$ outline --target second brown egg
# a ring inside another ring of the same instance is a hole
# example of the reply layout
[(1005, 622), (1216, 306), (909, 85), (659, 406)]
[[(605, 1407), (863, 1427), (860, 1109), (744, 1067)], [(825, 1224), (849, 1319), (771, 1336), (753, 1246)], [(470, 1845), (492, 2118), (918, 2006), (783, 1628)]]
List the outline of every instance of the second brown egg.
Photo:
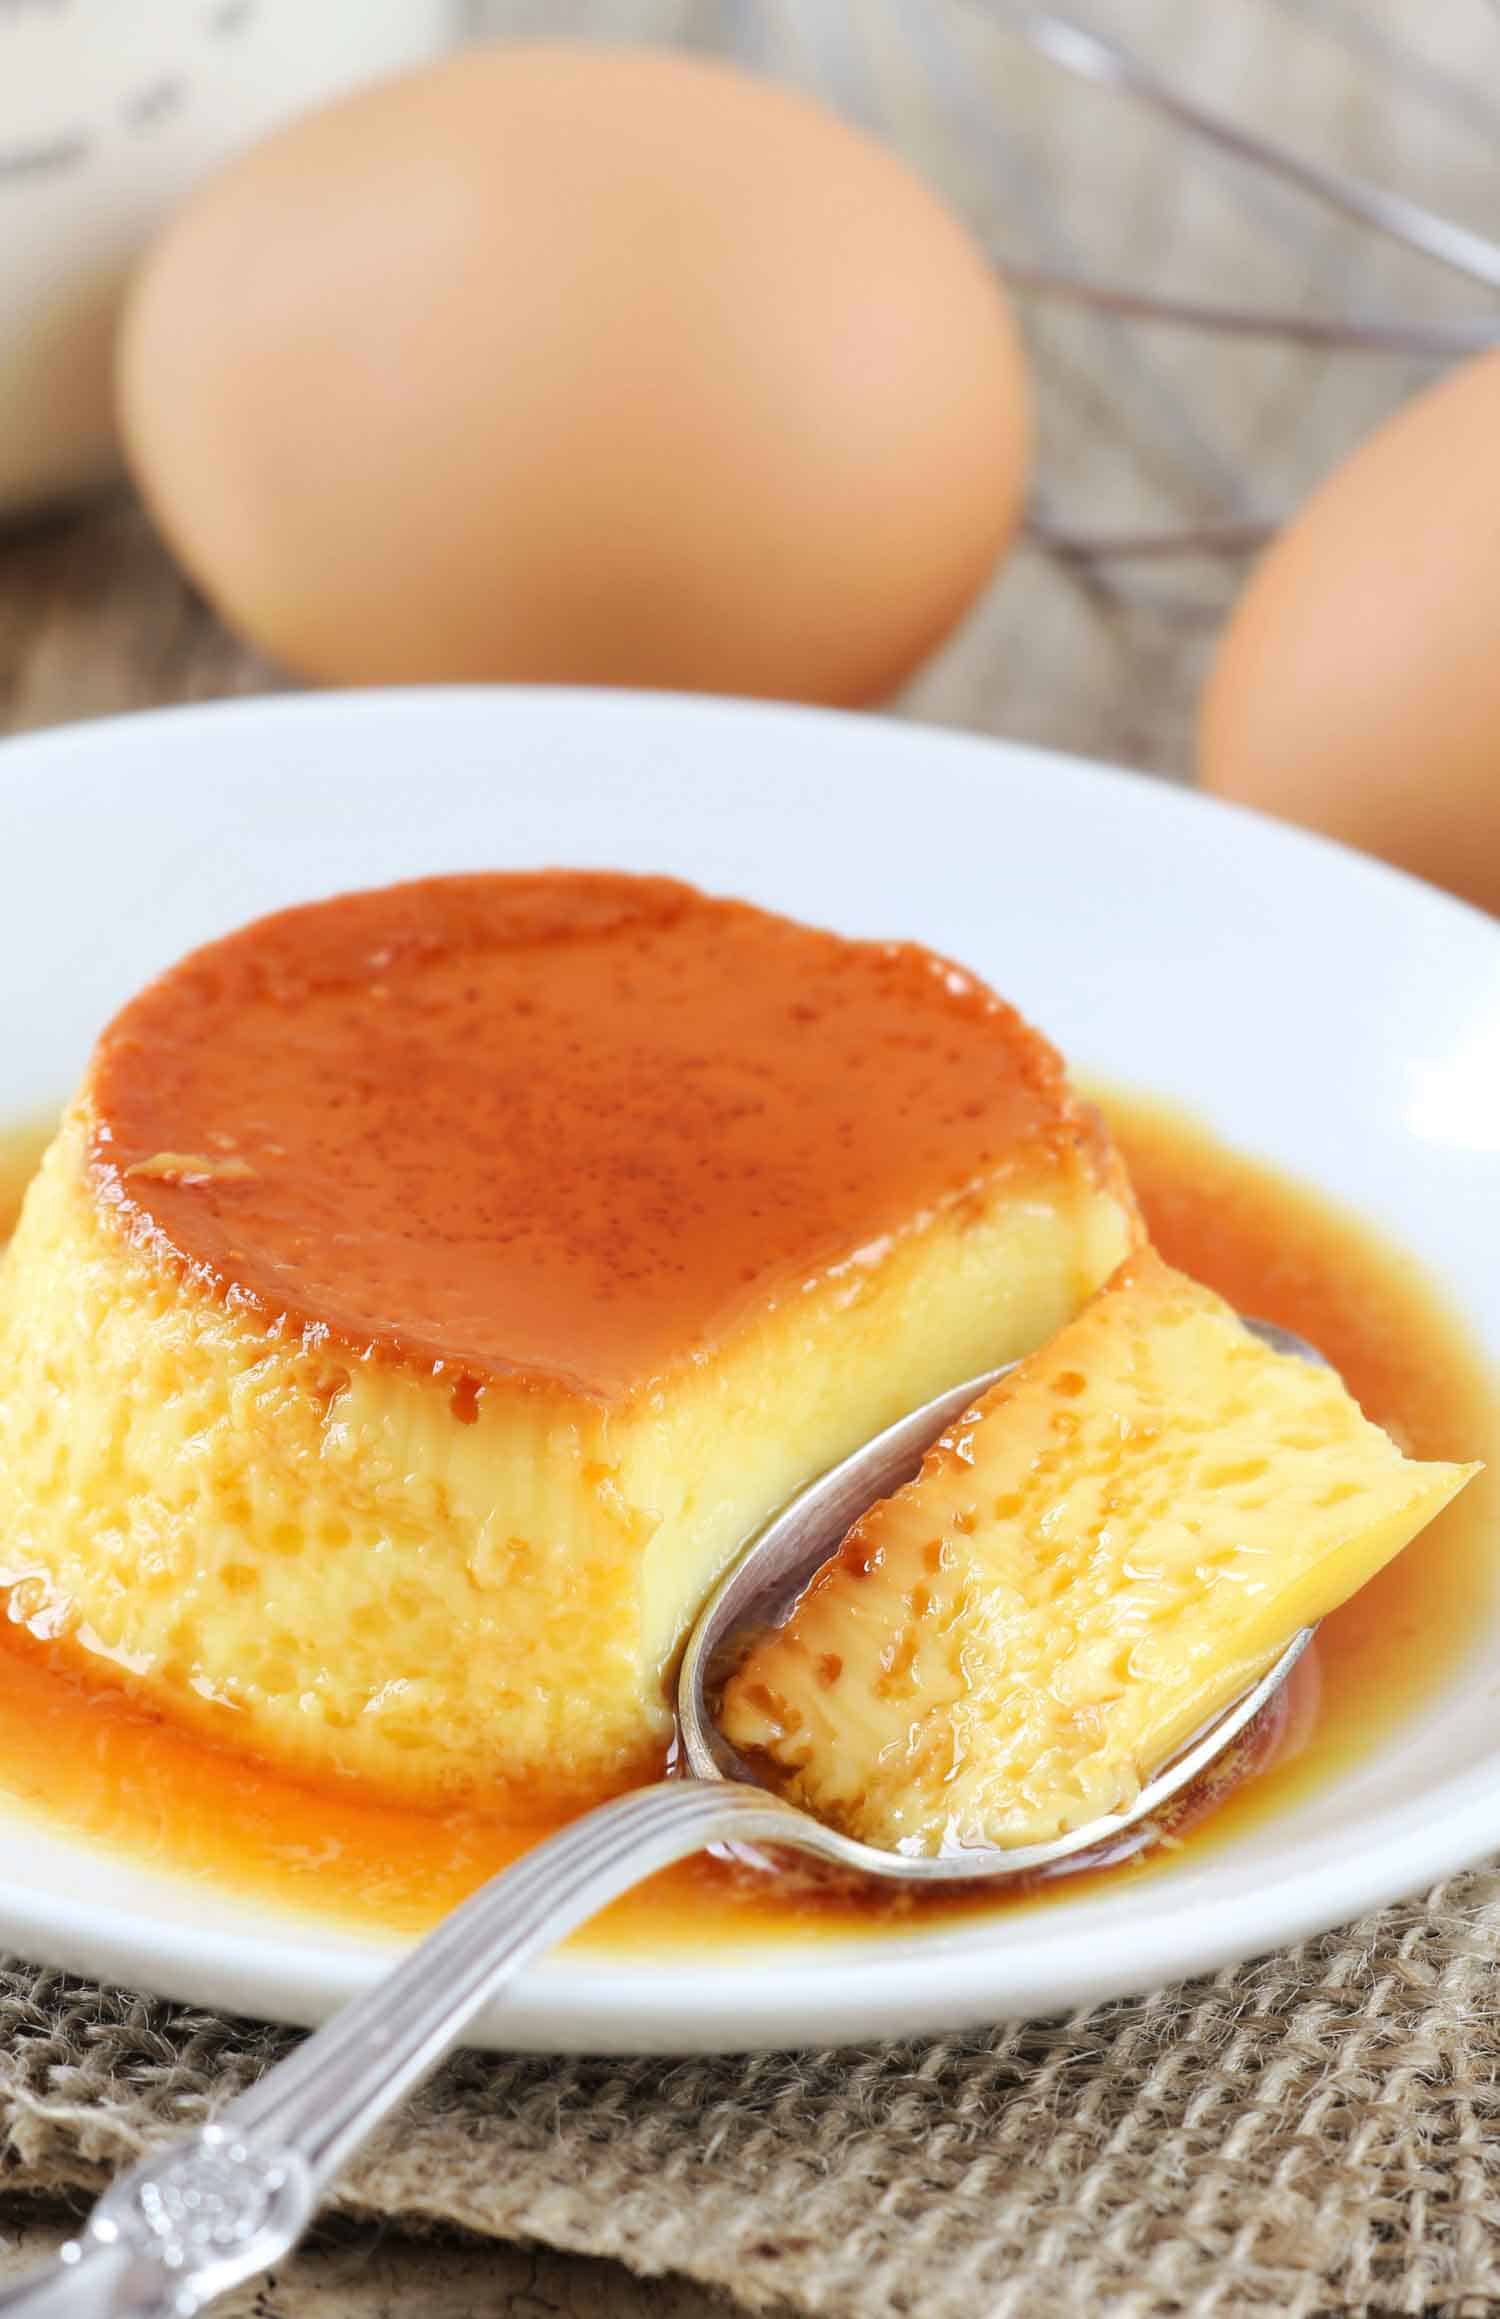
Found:
[(1462, 365), (1370, 436), (1326, 481), (1264, 556), (1226, 630), (1206, 691), (1200, 733), (1201, 778), (1208, 789), (1355, 845), (1500, 913), (1500, 353)]

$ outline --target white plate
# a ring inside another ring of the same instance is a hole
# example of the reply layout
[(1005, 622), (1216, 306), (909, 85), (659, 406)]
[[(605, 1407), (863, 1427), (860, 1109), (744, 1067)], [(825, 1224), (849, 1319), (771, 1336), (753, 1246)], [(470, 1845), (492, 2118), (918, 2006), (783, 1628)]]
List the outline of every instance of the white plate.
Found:
[[(1029, 751), (901, 725), (791, 709), (625, 695), (461, 690), (257, 701), (93, 724), (0, 749), (1, 1113), (24, 1116), (65, 1094), (103, 1020), (144, 978), (195, 942), (285, 902), (433, 870), (560, 863), (665, 869), (857, 933), (915, 935), (972, 964), (1046, 1028), (1078, 1066), (1184, 1100), (1227, 1137), (1322, 1183), (1392, 1229), (1443, 1281), (1493, 1355), (1500, 1355), (1500, 927), (1412, 882), (1330, 846), (1165, 786)], [(1358, 1765), (1265, 1825), (1186, 1857), (1171, 1872), (976, 1924), (722, 1957), (561, 1957), (536, 1969), (482, 2031), (502, 2046), (592, 2050), (684, 2050), (833, 2042), (1057, 2010), (1260, 1952), (1430, 1881), (1500, 1842), (1500, 1600), (1441, 1693)], [(191, 1999), (309, 2023), (371, 1979), (390, 1948), (90, 1852), (0, 1820), (0, 1940), (37, 1958)]]

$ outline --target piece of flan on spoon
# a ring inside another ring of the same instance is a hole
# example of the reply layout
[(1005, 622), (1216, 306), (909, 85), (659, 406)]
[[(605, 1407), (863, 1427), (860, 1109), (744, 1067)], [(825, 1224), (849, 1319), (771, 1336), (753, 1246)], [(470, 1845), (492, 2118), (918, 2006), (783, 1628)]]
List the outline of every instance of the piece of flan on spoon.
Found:
[(1129, 1804), (1149, 1774), (1254, 1679), (1292, 1637), (1356, 1591), (1411, 1540), (1479, 1468), (1407, 1460), (1327, 1368), (1269, 1349), (1219, 1297), (1140, 1249), (1080, 1314), (942, 1435), (916, 1479), (864, 1515), (779, 1629), (758, 1640), (724, 1689), (724, 1731), (804, 1807), (871, 1845), (933, 1852), (946, 1846), (1039, 1843)]

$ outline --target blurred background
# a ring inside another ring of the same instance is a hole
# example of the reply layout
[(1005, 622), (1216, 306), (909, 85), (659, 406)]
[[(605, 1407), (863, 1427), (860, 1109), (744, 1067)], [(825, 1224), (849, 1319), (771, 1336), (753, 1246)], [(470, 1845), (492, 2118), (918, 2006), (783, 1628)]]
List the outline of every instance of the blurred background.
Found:
[[(0, 286), (21, 245), (6, 210), (72, 170), (73, 233), (129, 240), (225, 147), (320, 89), (452, 39), (530, 38), (662, 42), (727, 56), (802, 86), (903, 153), (966, 221), (1012, 282), (1032, 372), (1040, 432), (1025, 536), (959, 630), (898, 696), (902, 712), (1188, 776), (1194, 704), (1215, 633), (1244, 578), (1255, 546), (1358, 437), (1444, 368), (1444, 357), (1230, 336), (1095, 310), (1034, 281), (1038, 273), (1321, 320), (1370, 314), (1408, 325), (1496, 323), (1497, 294), (1247, 165), (1121, 94), (1062, 70), (1023, 38), (1022, 12), (994, 0), (478, 0), (462, 5), (293, 8), (267, 0), (190, 7), (163, 3), (133, 12), (138, 52), (114, 86), (98, 36), (68, 104), (0, 140)], [(1076, 0), (1075, 19), (1123, 42), (1182, 91), (1309, 159), (1375, 182), (1482, 231), (1494, 225), (1500, 102), (1500, 11), (1491, 0), (1213, 0)], [(126, 486), (114, 483), (9, 517), (0, 533), (0, 721), (13, 730), (139, 705), (271, 688), (288, 679), (223, 629), (167, 555)], [(93, 15), (73, 0), (0, 0), (0, 43)], [(259, 86), (246, 63), (260, 40), (304, 68)], [(160, 57), (143, 73), (138, 33), (155, 18)]]

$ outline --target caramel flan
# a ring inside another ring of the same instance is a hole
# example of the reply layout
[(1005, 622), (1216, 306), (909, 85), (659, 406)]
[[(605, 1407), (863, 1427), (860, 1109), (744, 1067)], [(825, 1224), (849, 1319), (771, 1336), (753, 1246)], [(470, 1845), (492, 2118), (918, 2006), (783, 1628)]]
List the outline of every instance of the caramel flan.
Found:
[(914, 1481), (863, 1516), (779, 1629), (756, 1642), (723, 1691), (723, 1728), (807, 1808), (869, 1843), (925, 1854), (957, 1846), (1041, 1843), (1132, 1803), (1149, 1774), (1254, 1680), (1294, 1635), (1351, 1596), (1451, 1499), (1478, 1467), (1410, 1461), (1361, 1411), (1332, 1370), (1267, 1348), (1220, 1298), (1141, 1248), (1078, 1317), (997, 1385), (940, 1438)]
[(430, 1795), (544, 1781), (550, 1795), (599, 1792), (643, 1768), (668, 1728), (666, 1679), (685, 1628), (727, 1557), (800, 1484), (917, 1400), (1040, 1343), (1072, 1315), (1140, 1235), (1129, 1187), (1096, 1115), (1073, 1096), (1053, 1050), (976, 979), (917, 946), (846, 940), (663, 878), (560, 872), (443, 877), (292, 909), (200, 950), (141, 993), (108, 1028), (28, 1199), (0, 1278), (0, 1570), (12, 1618), (272, 1759)]

